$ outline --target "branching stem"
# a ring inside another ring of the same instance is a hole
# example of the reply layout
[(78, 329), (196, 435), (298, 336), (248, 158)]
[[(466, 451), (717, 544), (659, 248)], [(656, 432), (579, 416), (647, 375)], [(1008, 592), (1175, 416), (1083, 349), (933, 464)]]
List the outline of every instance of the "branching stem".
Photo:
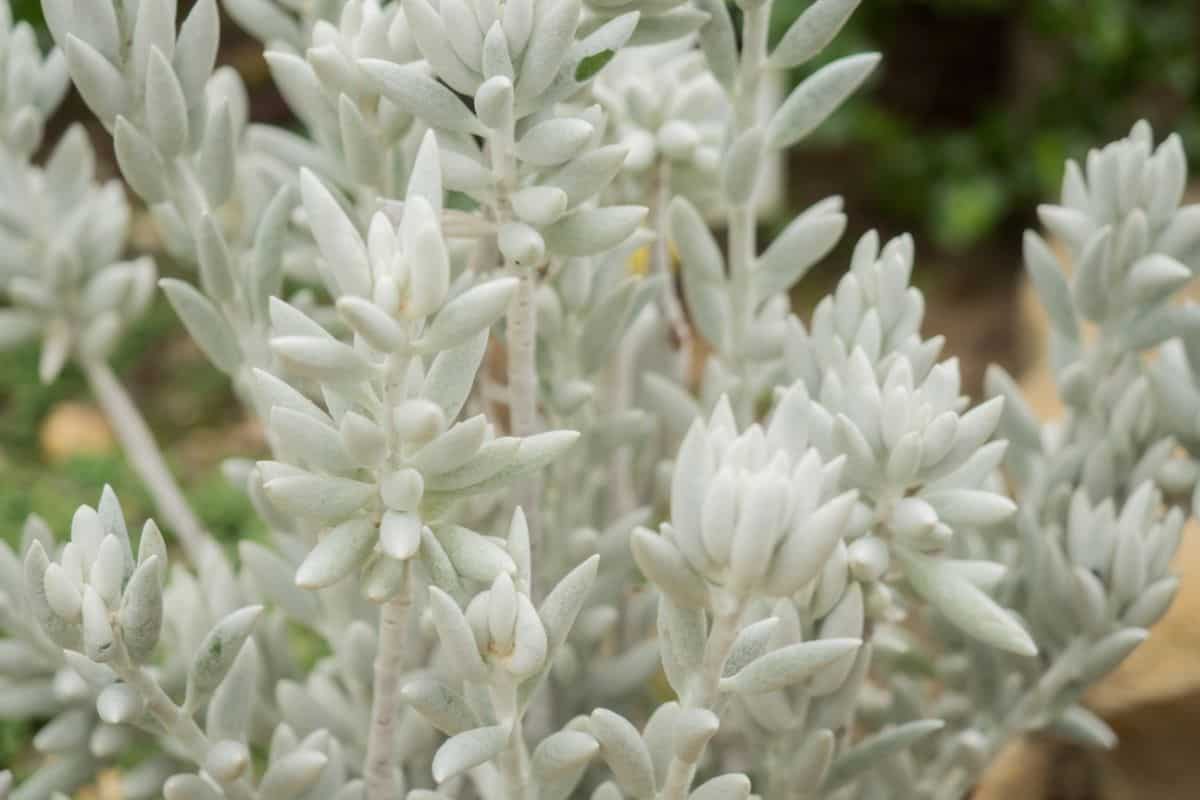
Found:
[[(739, 601), (717, 611), (707, 642), (700, 674), (696, 677), (681, 701), (682, 709), (706, 709), (717, 712), (720, 698), (719, 683), (727, 661), (735, 643), (744, 611), (744, 605)], [(689, 793), (703, 750), (692, 760), (687, 760), (674, 755), (669, 765), (661, 796), (663, 800), (685, 800)]]
[[(121, 643), (111, 666), (121, 680), (135, 690), (146, 704), (146, 711), (179, 745), (196, 766), (203, 768), (211, 743), (196, 721), (179, 707), (144, 669), (133, 662)], [(255, 800), (257, 793), (246, 778), (242, 777), (232, 782), (222, 785), (225, 794), (233, 800)]]

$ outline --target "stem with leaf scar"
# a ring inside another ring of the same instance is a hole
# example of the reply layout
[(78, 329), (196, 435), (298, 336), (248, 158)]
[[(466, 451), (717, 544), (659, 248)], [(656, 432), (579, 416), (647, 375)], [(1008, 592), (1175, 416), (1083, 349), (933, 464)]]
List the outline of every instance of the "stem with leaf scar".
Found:
[(382, 606), (379, 619), (378, 650), (374, 664), (373, 700), (365, 766), (367, 800), (391, 800), (396, 796), (395, 741), (395, 726), (402, 654), (410, 602), (406, 589)]
[[(364, 770), (367, 800), (392, 800), (396, 795), (396, 752), (395, 731), (399, 686), (411, 598), (411, 589), (406, 580), (403, 590), (383, 604), (379, 612), (378, 647), (373, 667), (372, 704)], [(385, 406), (392, 408), (410, 363), (407, 357), (393, 356), (388, 358), (386, 376), (382, 393)], [(399, 444), (392, 415), (386, 415), (385, 436), (389, 450), (394, 450)]]
[[(506, 255), (504, 263), (504, 271), (519, 278), (518, 286), (509, 304), (506, 319), (506, 342), (509, 424), (511, 436), (528, 436), (538, 432), (537, 403), (538, 397), (536, 351), (537, 325), (535, 298), (540, 264), (519, 264)], [(511, 195), (516, 190), (518, 181), (515, 148), (515, 121), (510, 115), (504, 124), (495, 130), (488, 143), (496, 189), (491, 211), (498, 229), (512, 220)], [(531, 542), (531, 551), (535, 561), (540, 550), (542, 538), (540, 512), (541, 479), (536, 474), (523, 478), (516, 492), (517, 504), (526, 510)]]

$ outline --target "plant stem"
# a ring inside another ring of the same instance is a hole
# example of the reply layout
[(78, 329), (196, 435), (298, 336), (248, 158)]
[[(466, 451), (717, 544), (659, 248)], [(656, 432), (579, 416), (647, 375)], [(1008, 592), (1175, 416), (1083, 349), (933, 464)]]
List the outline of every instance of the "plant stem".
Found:
[(519, 437), (537, 433), (536, 402), (537, 393), (535, 356), (536, 314), (534, 298), (536, 280), (531, 270), (522, 270), (519, 275), (519, 283), (508, 310), (508, 365), (511, 424), (511, 432)]
[[(717, 612), (706, 646), (700, 675), (689, 687), (681, 704), (683, 709), (707, 709), (715, 712), (720, 698), (719, 683), (727, 660), (736, 640), (744, 608), (740, 600)], [(703, 754), (702, 750), (694, 760), (686, 760), (675, 755), (669, 765), (660, 800), (685, 800), (690, 790), (700, 758)]]
[(189, 504), (171, 472), (143, 416), (107, 362), (97, 360), (83, 362), (82, 366), (93, 394), (113, 427), (131, 464), (149, 491), (160, 514), (177, 535), (190, 562), (197, 567), (202, 567), (213, 542)]
[[(536, 310), (534, 302), (536, 287), (536, 273), (531, 269), (522, 269), (519, 273), (519, 284), (510, 303), (507, 314), (507, 363), (510, 421), (510, 432), (515, 436), (528, 436), (538, 432), (537, 411), (536, 336)], [(525, 511), (530, 531), (532, 551), (536, 554), (541, 544), (540, 498), (541, 492), (541, 479), (535, 475), (525, 479), (519, 489), (520, 502)]]
[(529, 756), (523, 738), (522, 726), (519, 719), (514, 726), (511, 745), (500, 755), (500, 766), (505, 785), (505, 797), (509, 800), (529, 800)]
[(395, 725), (397, 700), (404, 635), (410, 602), (407, 592), (403, 592), (384, 604), (380, 611), (378, 650), (374, 664), (373, 702), (365, 765), (366, 793), (367, 800), (394, 800), (396, 793), (396, 766)]
[[(392, 800), (396, 793), (396, 761), (395, 724), (399, 678), (403, 668), (403, 650), (411, 599), (408, 586), (384, 603), (380, 610), (373, 684), (371, 717), (364, 766), (367, 800)], [(396, 406), (410, 362), (407, 356), (391, 353), (387, 358), (380, 394), (384, 408), (384, 434), (390, 459), (403, 450), (391, 412)], [(413, 331), (405, 330), (410, 339)], [(394, 468), (396, 462), (389, 460)]]
[[(210, 746), (209, 740), (194, 718), (184, 712), (143, 668), (133, 663), (122, 643), (111, 666), (121, 680), (137, 691), (144, 701), (148, 712), (182, 748), (197, 766), (203, 768)], [(233, 800), (255, 800), (257, 793), (243, 776), (232, 783), (222, 784), (223, 791)]]
[[(732, 308), (731, 365), (740, 378), (735, 409), (740, 422), (749, 422), (752, 415), (752, 400), (743, 350), (753, 314), (754, 300), (752, 274), (757, 254), (757, 217), (756, 198), (752, 197), (747, 203), (729, 208), (729, 260)], [(757, 4), (747, 3), (743, 6), (744, 16), (743, 41), (737, 87), (734, 93), (734, 121), (730, 144), (740, 135), (760, 125), (762, 79), (767, 57), (767, 40), (772, 3), (768, 1)]]
[(656, 237), (651, 253), (651, 273), (664, 276), (660, 300), (661, 310), (679, 344), (679, 378), (688, 383), (694, 351), (694, 337), (676, 289), (668, 243), (668, 210), (672, 198), (670, 161), (661, 158), (657, 163), (652, 177), (650, 218)]
[[(528, 436), (539, 432), (537, 416), (536, 329), (537, 322), (534, 298), (537, 286), (539, 265), (529, 264), (519, 265), (506, 258), (505, 271), (518, 277), (519, 283), (507, 310), (506, 348), (510, 425), (510, 433), (515, 436)], [(491, 211), (498, 227), (512, 220), (511, 195), (516, 189), (518, 177), (515, 150), (515, 123), (511, 118), (503, 129), (495, 131), (489, 142), (492, 168), (496, 184), (496, 195)], [(541, 548), (542, 530), (540, 515), (541, 478), (537, 474), (525, 478), (516, 488), (516, 496), (525, 513), (530, 534), (530, 545), (534, 563)]]
[(516, 683), (499, 688), (503, 696), (492, 693), (500, 718), (511, 716), (512, 728), (509, 740), (509, 744), (497, 759), (504, 786), (504, 797), (508, 800), (530, 800), (530, 759), (524, 736), (522, 716), (518, 706)]

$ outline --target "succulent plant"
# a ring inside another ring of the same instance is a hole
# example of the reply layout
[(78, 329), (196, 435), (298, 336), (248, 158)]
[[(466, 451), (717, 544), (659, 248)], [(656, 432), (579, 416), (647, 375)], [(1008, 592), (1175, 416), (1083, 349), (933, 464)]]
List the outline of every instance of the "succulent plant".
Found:
[[(61, 797), (119, 760), (125, 796), (185, 800), (432, 800), (470, 795), (492, 800), (739, 800), (764, 798), (963, 798), (1004, 742), (1030, 729), (1049, 729), (1103, 747), (1116, 736), (1080, 699), (1141, 642), (1178, 589), (1168, 569), (1197, 495), (1200, 393), (1196, 308), (1174, 298), (1200, 265), (1200, 215), (1181, 202), (1187, 166), (1177, 137), (1155, 147), (1148, 125), (1065, 170), (1062, 204), (1040, 210), (1073, 269), (1036, 233), (1026, 236), (1025, 261), (1052, 321), (1054, 372), (1067, 409), (1062, 420), (1038, 421), (1007, 374), (993, 367), (982, 403), (963, 396), (958, 364), (925, 335), (912, 238), (862, 237), (845, 276), (804, 325), (791, 309), (788, 291), (837, 244), (847, 223), (838, 197), (800, 212), (765, 249), (757, 241), (762, 188), (788, 148), (812, 132), (873, 72), (878, 55), (848, 56), (815, 70), (784, 99), (772, 98), (773, 74), (808, 64), (839, 32), (858, 0), (817, 0), (769, 47), (770, 0), (740, 0), (740, 36), (728, 5), (714, 0), (401, 0), (224, 0), (227, 13), (266, 44), (266, 61), (302, 130), (253, 123), (237, 73), (214, 66), (220, 33), (217, 0), (199, 0), (180, 25), (173, 0), (44, 0), (43, 9), (57, 48), (43, 57), (28, 26), (0, 18), (1, 346), (41, 336), (43, 381), (77, 360), (158, 509), (135, 542), (113, 491), (75, 513), (68, 542), (31, 517), (17, 549), (0, 547), (0, 717), (44, 721), (32, 744), (44, 759), (29, 775), (0, 772), (0, 798)], [(226, 463), (270, 532), (226, 553), (200, 525), (107, 357), (130, 319), (154, 299), (150, 257), (122, 261), (130, 209), (117, 184), (96, 185), (87, 140), (73, 129), (40, 165), (32, 159), (68, 76), (113, 139), (120, 172), (157, 224), (166, 253), (196, 277), (158, 283), (190, 334), (265, 427), (269, 457)]]

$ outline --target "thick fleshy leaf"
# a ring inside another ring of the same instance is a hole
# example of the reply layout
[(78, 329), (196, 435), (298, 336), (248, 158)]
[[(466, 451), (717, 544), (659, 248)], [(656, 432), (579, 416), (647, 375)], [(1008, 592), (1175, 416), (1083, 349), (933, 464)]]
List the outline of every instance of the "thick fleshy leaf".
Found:
[(655, 780), (651, 756), (637, 729), (623, 717), (609, 710), (601, 708), (593, 711), (590, 717), (590, 727), (592, 734), (600, 744), (601, 755), (625, 791), (631, 796), (637, 798), (651, 798), (655, 792)]
[[(144, 662), (149, 658), (159, 639), (162, 623), (163, 612), (162, 579), (160, 574), (165, 566), (158, 555), (151, 555), (140, 562), (126, 586), (118, 617), (126, 649), (135, 662)], [(143, 541), (148, 537), (143, 533)]]
[(146, 125), (151, 139), (162, 154), (168, 158), (180, 155), (189, 150), (189, 135), (187, 104), (182, 88), (168, 58), (155, 46), (150, 52), (147, 68), (145, 98), (147, 108)]
[(559, 0), (548, 7), (539, 7), (534, 17), (533, 24), (521, 63), (516, 89), (516, 99), (523, 102), (536, 97), (551, 86), (575, 39), (575, 34), (581, 19), (581, 0)]
[(846, 225), (846, 216), (840, 213), (823, 214), (804, 214), (796, 218), (775, 238), (759, 260), (759, 266), (754, 275), (756, 297), (761, 301), (780, 291), (787, 291), (799, 281), (812, 267), (829, 253), (840, 239)]
[(637, 229), (647, 214), (647, 209), (640, 206), (609, 206), (599, 208), (581, 209), (567, 215), (542, 231), (547, 247), (551, 253), (560, 256), (591, 256), (610, 250), (628, 239)]
[(766, 132), (767, 147), (781, 149), (800, 141), (826, 120), (868, 77), (880, 60), (879, 54), (869, 53), (839, 59), (817, 71), (794, 89), (769, 122)]
[(373, 485), (347, 479), (312, 475), (291, 475), (268, 480), (263, 486), (272, 503), (281, 511), (290, 515), (334, 522), (338, 522), (362, 510), (375, 493)]
[(243, 645), (253, 631), (254, 626), (263, 610), (262, 606), (247, 606), (231, 613), (216, 624), (201, 643), (188, 673), (188, 697), (194, 704), (209, 695), (224, 679)]
[(456, 735), (442, 744), (435, 755), (432, 764), (432, 770), (435, 781), (442, 783), (463, 772), (493, 759), (506, 747), (510, 734), (509, 728), (498, 725), (472, 729)]
[(332, 585), (348, 575), (365, 561), (376, 541), (376, 533), (373, 525), (366, 517), (350, 519), (331, 529), (317, 544), (301, 564), (296, 573), (295, 582), (300, 587), (314, 589)]
[(855, 745), (834, 761), (823, 786), (824, 791), (834, 791), (877, 763), (909, 747), (943, 728), (945, 724), (941, 719), (913, 721), (887, 729), (868, 737)]
[(894, 551), (915, 591), (964, 633), (998, 648), (1024, 656), (1034, 656), (1038, 651), (1036, 644), (1012, 613), (1004, 609), (945, 562), (897, 547)]
[(125, 81), (119, 70), (106, 58), (89, 44), (70, 34), (66, 39), (65, 52), (74, 84), (89, 107), (106, 126), (111, 128), (117, 116), (129, 113), (130, 97)]
[(402, 695), (428, 722), (445, 734), (452, 736), (475, 728), (480, 724), (477, 716), (470, 708), (462, 695), (442, 682), (427, 678), (419, 678), (403, 686)]
[(262, 800), (290, 800), (302, 794), (315, 785), (328, 761), (328, 757), (323, 753), (313, 750), (299, 750), (273, 762), (267, 769), (258, 785), (258, 797)]
[(487, 329), (503, 315), (519, 282), (515, 276), (488, 281), (472, 288), (453, 298), (437, 313), (419, 344), (423, 348), (440, 351), (458, 346), (481, 331)]
[(241, 363), (242, 357), (236, 337), (226, 321), (212, 303), (189, 284), (175, 279), (165, 278), (160, 281), (161, 287), (192, 338), (215, 366), (228, 374), (233, 374)]
[(431, 78), (420, 65), (399, 65), (389, 61), (368, 58), (359, 61), (360, 65), (375, 82), (382, 94), (399, 108), (405, 109), (437, 127), (452, 131), (483, 136), (487, 131), (479, 121), (452, 91)]
[(772, 651), (753, 661), (736, 674), (721, 681), (722, 690), (744, 694), (753, 694), (776, 691), (816, 676), (825, 667), (856, 651), (861, 644), (861, 639), (822, 639), (798, 643)]
[(371, 273), (366, 247), (359, 232), (321, 181), (310, 170), (302, 169), (300, 175), (301, 193), (308, 221), (321, 252), (337, 282), (337, 286), (343, 293), (366, 297), (371, 294)]
[(436, 587), (430, 587), (430, 611), (442, 645), (452, 657), (455, 667), (468, 681), (481, 682), (486, 680), (487, 670), (480, 655), (474, 634), (462, 611), (451, 597)]
[(704, 579), (691, 568), (675, 546), (664, 537), (643, 528), (637, 528), (631, 536), (631, 545), (634, 559), (645, 576), (658, 588), (669, 595), (681, 608), (696, 608), (705, 606), (708, 594)]
[(816, 0), (793, 22), (772, 52), (768, 64), (774, 68), (787, 69), (801, 65), (817, 55), (833, 40), (859, 4), (860, 0)]

